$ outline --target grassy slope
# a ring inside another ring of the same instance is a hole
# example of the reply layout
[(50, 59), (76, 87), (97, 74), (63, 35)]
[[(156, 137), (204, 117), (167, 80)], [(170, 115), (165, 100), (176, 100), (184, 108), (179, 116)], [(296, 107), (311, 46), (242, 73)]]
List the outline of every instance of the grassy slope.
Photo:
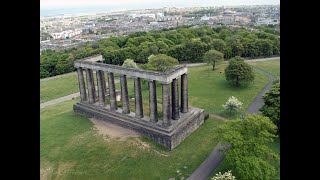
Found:
[(188, 78), (189, 82), (189, 103), (193, 106), (197, 107), (202, 108), (211, 113), (222, 115), (220, 116), (230, 117), (229, 115), (224, 112), (222, 105), (227, 101), (230, 96), (234, 96), (239, 99), (239, 101), (243, 102), (243, 107), (240, 112), (231, 117), (237, 117), (242, 113), (245, 112), (249, 104), (253, 101), (255, 97), (262, 89), (266, 85), (268, 81), (268, 77), (267, 77), (259, 71), (255, 71), (256, 76), (253, 84), (251, 84), (247, 87), (234, 87), (229, 84), (225, 79), (224, 69), (226, 68), (227, 64), (222, 64), (217, 66), (213, 72), (211, 66), (203, 66), (195, 68), (189, 68), (189, 74)]
[(40, 84), (40, 103), (46, 102), (57, 98), (72, 94), (78, 92), (79, 90), (77, 75), (70, 75), (72, 76), (68, 76), (50, 80), (46, 81), (41, 81)]
[[(218, 120), (210, 119), (202, 126), (177, 147), (174, 151), (168, 152), (159, 146), (145, 138), (132, 138), (126, 141), (104, 140), (102, 136), (96, 134), (92, 128), (92, 124), (87, 118), (74, 114), (72, 110), (72, 105), (80, 99), (77, 99), (41, 109), (40, 114), (41, 119), (40, 126), (40, 147), (41, 177), (62, 178), (67, 178), (74, 177), (86, 179), (89, 177), (95, 177), (121, 179), (131, 177), (139, 179), (164, 179), (185, 177), (193, 171), (207, 156), (218, 142), (215, 138), (214, 129), (223, 122)], [(212, 71), (210, 66), (206, 66), (189, 68), (189, 104), (196, 107), (203, 108), (207, 111), (223, 115), (221, 105), (226, 101), (228, 97), (234, 94), (247, 105), (251, 102), (253, 98), (262, 88), (267, 81), (267, 78), (258, 72), (255, 84), (250, 86), (246, 89), (238, 88), (233, 88), (225, 82), (224, 71), (225, 65), (218, 65), (216, 70)], [(62, 97), (63, 90), (59, 91), (53, 91), (60, 88), (75, 89), (73, 93), (78, 90), (78, 86), (76, 76), (73, 76), (74, 82), (60, 78), (58, 82), (52, 83), (42, 84), (41, 88), (42, 96), (46, 92), (51, 92), (50, 97), (57, 96)], [(161, 86), (159, 83), (157, 87), (158, 108), (161, 108)], [(133, 81), (128, 79), (129, 97), (133, 97)], [(147, 84), (143, 84), (143, 100), (148, 99)], [(143, 149), (141, 143), (144, 142), (152, 147), (149, 149)], [(154, 149), (161, 153), (169, 155), (168, 157), (161, 156), (152, 150)], [(148, 102), (144, 101), (145, 112), (147, 115), (148, 109)], [(134, 100), (130, 104), (133, 110)], [(181, 170), (181, 175), (177, 174), (177, 170)]]
[[(217, 126), (223, 122), (219, 120), (209, 119), (197, 130), (176, 148), (171, 153), (165, 150), (151, 141), (145, 138), (132, 138), (126, 141), (109, 140), (105, 140), (101, 135), (97, 135), (90, 121), (86, 118), (75, 114), (72, 110), (72, 105), (80, 99), (77, 99), (52, 106), (47, 107), (40, 110), (40, 170), (42, 178), (47, 177), (55, 179), (74, 178), (78, 179), (97, 178), (122, 179), (164, 179), (185, 177), (193, 172), (207, 156), (217, 143), (216, 136), (212, 133)], [(143, 149), (142, 142), (150, 145), (150, 148)], [(166, 157), (160, 155), (153, 150), (154, 149), (163, 154), (169, 155)], [(176, 172), (178, 170), (182, 171), (180, 175)]]
[(274, 75), (279, 78), (280, 78), (280, 59), (275, 60), (266, 61), (258, 62), (250, 62), (249, 64), (253, 66), (257, 67), (266, 71)]

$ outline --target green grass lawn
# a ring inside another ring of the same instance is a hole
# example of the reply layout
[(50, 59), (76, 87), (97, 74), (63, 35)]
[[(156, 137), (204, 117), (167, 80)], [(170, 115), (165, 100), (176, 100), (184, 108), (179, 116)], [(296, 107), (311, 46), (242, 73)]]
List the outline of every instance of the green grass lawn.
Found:
[[(202, 162), (207, 157), (218, 142), (216, 138), (215, 130), (218, 125), (223, 123), (223, 121), (214, 119), (209, 119), (198, 129), (190, 135), (190, 136), (171, 152), (166, 151), (163, 147), (144, 137), (134, 138), (130, 138), (125, 141), (119, 141), (116, 139), (111, 139), (105, 140), (103, 136), (97, 134), (91, 122), (85, 117), (75, 114), (72, 109), (72, 105), (80, 99), (76, 99), (55, 105), (40, 109), (40, 169), (41, 179), (98, 179), (168, 179), (172, 177), (178, 179), (189, 176)], [(228, 117), (223, 111), (222, 106), (230, 96), (234, 95), (244, 103), (244, 107), (236, 116), (245, 111), (247, 107), (269, 80), (264, 74), (256, 71), (256, 78), (254, 83), (245, 88), (236, 88), (229, 85), (225, 80), (224, 71), (226, 64), (219, 64), (213, 72), (211, 66), (191, 67), (188, 74), (189, 88), (189, 105), (196, 107), (205, 109), (206, 111)], [(41, 102), (47, 101), (78, 92), (78, 87), (77, 76), (69, 76), (47, 81), (40, 82)], [(145, 116), (149, 114), (148, 90), (147, 83), (142, 83), (142, 92)], [(131, 111), (134, 111), (134, 100), (130, 99), (134, 96), (133, 89), (133, 80), (128, 78), (128, 83)], [(158, 112), (161, 112), (162, 95), (161, 88), (161, 84), (157, 83)], [(276, 149), (280, 147), (276, 143), (271, 145)], [(150, 148), (142, 148), (144, 143)], [(117, 89), (120, 89), (119, 84), (116, 84)], [(220, 170), (225, 165), (221, 164)], [(163, 156), (158, 153), (167, 155)], [(179, 170), (180, 174), (176, 172)]]
[[(218, 142), (216, 138), (215, 130), (218, 125), (224, 123), (221, 120), (209, 119), (198, 129), (194, 132), (184, 141), (180, 145), (170, 152), (145, 137), (131, 138), (125, 141), (119, 141), (116, 139), (105, 139), (94, 130), (93, 125), (88, 119), (73, 112), (72, 105), (80, 99), (76, 98), (77, 99), (40, 109), (40, 171), (41, 179), (98, 179), (168, 179), (172, 177), (178, 179), (189, 176), (202, 162), (207, 157)], [(143, 148), (142, 144), (149, 146), (149, 148)], [(163, 153), (165, 156), (158, 154)], [(179, 169), (180, 173), (176, 173)]]
[(250, 62), (249, 64), (256, 67), (264, 70), (274, 75), (279, 78), (280, 78), (280, 59), (276, 59), (276, 60), (263, 61), (259, 62)]
[(40, 103), (46, 102), (54, 99), (69, 95), (75, 93), (79, 91), (79, 88), (78, 81), (76, 73), (75, 75), (68, 76), (55, 79), (53, 79), (46, 81), (40, 81)]
[[(255, 78), (254, 82), (246, 87), (235, 87), (231, 85), (226, 81), (225, 77), (224, 70), (228, 65), (224, 63), (217, 66), (213, 72), (211, 66), (205, 66), (189, 68), (188, 80), (189, 82), (189, 104), (195, 107), (203, 108), (208, 112), (220, 115), (228, 118), (239, 117), (240, 114), (244, 113), (249, 105), (268, 82), (268, 77), (259, 71), (255, 71)], [(226, 113), (225, 112), (222, 106), (231, 96), (235, 96), (240, 101), (243, 103), (243, 108), (237, 113), (231, 116)]]

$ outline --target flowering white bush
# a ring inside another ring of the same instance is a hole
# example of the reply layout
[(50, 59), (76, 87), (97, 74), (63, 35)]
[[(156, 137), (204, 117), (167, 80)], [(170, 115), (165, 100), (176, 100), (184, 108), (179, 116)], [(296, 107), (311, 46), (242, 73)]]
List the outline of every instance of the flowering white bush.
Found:
[(222, 173), (220, 172), (213, 177), (212, 178), (211, 180), (236, 180), (235, 176), (232, 175), (231, 171), (227, 171), (229, 172), (225, 172), (224, 174), (220, 174)]
[(225, 110), (229, 110), (230, 112), (232, 111), (236, 111), (241, 108), (243, 103), (240, 102), (236, 97), (232, 96), (231, 96), (225, 104), (226, 105), (221, 105), (223, 106)]

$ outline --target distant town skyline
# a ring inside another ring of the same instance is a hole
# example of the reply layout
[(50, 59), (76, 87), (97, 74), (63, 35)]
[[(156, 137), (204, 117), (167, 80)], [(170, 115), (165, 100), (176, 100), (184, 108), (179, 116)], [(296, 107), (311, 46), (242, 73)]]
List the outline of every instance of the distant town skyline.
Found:
[(219, 6), (242, 5), (273, 5), (280, 4), (280, 0), (196, 0), (198, 1), (192, 0), (133, 0), (116, 0), (118, 1), (110, 0), (89, 0), (91, 1), (85, 0), (40, 0), (40, 9), (66, 8), (70, 8), (75, 7), (75, 8), (91, 6), (101, 6), (101, 5), (105, 6), (120, 7), (123, 9), (130, 9), (133, 5), (136, 9), (137, 6), (141, 6), (141, 8), (151, 8), (172, 7), (181, 7), (204, 6)]

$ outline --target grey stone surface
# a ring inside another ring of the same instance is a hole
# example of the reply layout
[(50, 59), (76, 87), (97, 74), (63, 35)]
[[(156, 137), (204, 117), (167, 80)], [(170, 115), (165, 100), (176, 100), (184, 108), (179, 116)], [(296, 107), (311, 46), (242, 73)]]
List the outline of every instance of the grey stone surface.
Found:
[(103, 87), (105, 94), (108, 94), (107, 89), (105, 77), (105, 75), (104, 71), (101, 71), (102, 77)]
[(126, 128), (132, 129), (138, 132), (143, 135), (148, 137), (167, 148), (168, 150), (172, 150), (177, 146), (204, 122), (204, 111), (200, 109), (196, 108), (190, 108), (190, 111), (187, 113), (181, 113), (181, 117), (179, 120), (175, 121), (173, 125), (169, 127), (164, 127), (159, 124), (153, 123), (146, 119), (136, 118), (135, 113), (131, 112), (130, 114), (122, 114), (120, 108), (116, 111), (111, 111), (107, 108), (103, 108), (95, 105), (79, 102), (73, 106), (75, 112), (84, 115), (88, 117), (92, 117), (116, 124)]
[(166, 126), (170, 126), (172, 124), (171, 121), (171, 114), (170, 91), (170, 84), (164, 83), (162, 83), (162, 98), (163, 106), (162, 104), (163, 116), (163, 125)]
[(141, 89), (141, 85), (140, 78), (135, 78), (134, 81), (134, 86), (135, 102), (135, 111), (136, 117), (142, 118), (143, 117), (144, 117), (143, 111), (142, 94)]
[(103, 84), (104, 84), (103, 79), (103, 71), (99, 71), (101, 70), (97, 71), (96, 70), (97, 79), (98, 89), (99, 105), (104, 107), (106, 104), (105, 96), (105, 92)]
[(101, 63), (91, 62), (80, 60), (79, 60), (75, 62), (75, 66), (76, 68), (80, 67), (95, 70), (101, 70), (103, 71), (116, 73), (129, 76), (131, 77), (147, 79), (148, 80), (155, 80), (167, 83), (171, 83), (172, 79), (180, 77), (183, 74), (187, 73), (188, 71), (187, 67), (184, 65), (180, 65), (173, 68), (169, 71), (165, 72), (158, 72), (139, 69), (135, 69), (127, 68), (121, 66), (106, 64)]
[(173, 88), (171, 90), (172, 94), (172, 119), (177, 120), (179, 119), (179, 98), (178, 85), (178, 81), (177, 79), (173, 79), (171, 87)]
[(87, 96), (85, 82), (83, 73), (83, 69), (80, 67), (78, 68), (77, 69), (78, 79), (79, 85), (80, 95), (81, 101), (87, 101)]
[(129, 114), (130, 112), (129, 99), (128, 95), (127, 80), (126, 75), (121, 75), (120, 77), (121, 93), (122, 109), (122, 113), (125, 114)]
[(188, 85), (187, 74), (183, 74), (181, 77), (181, 112), (185, 113), (188, 112)]
[(150, 121), (153, 122), (157, 122), (158, 120), (157, 104), (156, 87), (156, 81), (152, 80), (153, 81), (149, 81), (149, 101)]
[[(75, 67), (87, 68), (87, 73), (88, 89), (90, 89), (89, 97), (91, 97), (90, 102), (82, 101), (74, 105), (74, 111), (81, 114), (91, 117), (95, 117), (133, 129), (163, 145), (167, 148), (171, 150), (181, 142), (204, 122), (204, 113), (202, 109), (194, 108), (188, 112), (188, 99), (187, 70), (186, 66), (177, 66), (168, 71), (163, 73), (138, 69), (122, 68), (124, 67), (94, 62), (99, 57), (89, 58), (91, 57), (75, 62)], [(150, 112), (149, 117), (144, 116), (141, 86), (141, 78), (149, 80), (149, 104)], [(126, 75), (134, 79), (135, 112), (130, 112)], [(163, 116), (162, 121), (158, 121), (156, 86), (156, 81), (162, 81), (162, 103)], [(120, 93), (115, 90), (114, 73), (120, 73), (121, 94), (122, 108), (118, 108), (116, 95)], [(110, 105), (105, 105), (105, 93), (106, 87), (104, 79), (104, 71), (108, 72), (108, 82), (110, 101)], [(95, 88), (92, 75), (93, 70), (97, 71), (98, 92), (99, 98), (98, 97), (99, 104), (95, 102)], [(181, 91), (183, 98), (181, 104), (183, 110), (179, 111), (179, 90), (177, 78), (181, 76), (182, 81), (181, 86)], [(170, 97), (172, 95), (172, 107)], [(81, 72), (79, 75), (79, 79), (81, 79)]]
[(86, 69), (86, 75), (88, 90), (88, 100), (90, 104), (94, 104), (96, 99), (95, 92), (95, 88), (93, 75), (93, 71), (90, 69)]
[(114, 75), (111, 71), (111, 73), (108, 73), (108, 81), (110, 97), (110, 109), (111, 111), (119, 109), (118, 108), (116, 98), (115, 86), (114, 79)]

